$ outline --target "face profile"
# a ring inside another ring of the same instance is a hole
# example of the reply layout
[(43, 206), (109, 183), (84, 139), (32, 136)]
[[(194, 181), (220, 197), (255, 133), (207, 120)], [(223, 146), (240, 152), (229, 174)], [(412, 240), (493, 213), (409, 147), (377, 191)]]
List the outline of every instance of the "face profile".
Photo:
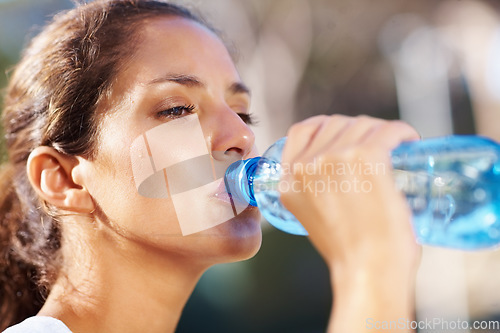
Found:
[[(253, 134), (244, 120), (249, 111), (249, 92), (242, 82), (224, 45), (219, 39), (205, 28), (188, 20), (175, 18), (164, 18), (150, 21), (141, 32), (143, 38), (134, 59), (118, 76), (110, 98), (106, 102), (106, 115), (101, 126), (100, 146), (95, 160), (80, 162), (89, 167), (89, 182), (86, 186), (108, 220), (119, 221), (123, 229), (142, 238), (154, 237), (156, 243), (162, 235), (167, 235), (170, 243), (172, 235), (195, 234), (200, 231), (211, 233), (221, 233), (231, 238), (231, 222), (222, 223), (232, 219), (239, 220), (239, 215), (235, 217), (230, 202), (224, 199), (224, 191), (218, 189), (222, 182), (222, 171), (237, 159), (256, 156)], [(249, 208), (254, 216), (249, 227), (258, 229), (259, 215), (255, 209)], [(190, 164), (186, 161), (199, 158)], [(218, 225), (219, 229), (210, 229)]]

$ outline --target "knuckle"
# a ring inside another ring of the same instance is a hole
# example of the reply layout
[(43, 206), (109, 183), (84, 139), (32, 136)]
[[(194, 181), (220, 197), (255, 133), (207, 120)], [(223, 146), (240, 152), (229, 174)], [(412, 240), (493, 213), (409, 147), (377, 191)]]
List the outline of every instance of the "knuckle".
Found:
[(344, 151), (336, 152), (330, 152), (326, 151), (318, 155), (315, 160), (316, 164), (316, 170), (320, 171), (327, 169), (328, 167), (337, 163), (344, 160)]
[(287, 134), (288, 137), (299, 137), (305, 134), (311, 134), (323, 124), (329, 120), (329, 116), (323, 115), (319, 115), (312, 117), (302, 121), (294, 124), (288, 129)]
[(356, 118), (349, 116), (339, 114), (336, 114), (329, 116), (328, 124), (332, 125), (341, 124), (345, 124), (351, 122), (355, 122), (356, 120)]
[(339, 114), (335, 114), (328, 116), (331, 121), (348, 120), (353, 118), (350, 116)]
[(303, 124), (299, 123), (295, 123), (297, 124), (294, 124), (288, 129), (287, 134), (288, 137), (293, 137), (297, 135), (301, 132), (303, 128)]
[(356, 164), (360, 162), (369, 161), (374, 159), (374, 156), (378, 154), (376, 150), (364, 145), (357, 145), (359, 146), (354, 146), (344, 150), (340, 153), (338, 157), (341, 162), (347, 164)]
[(300, 136), (304, 133), (311, 132), (315, 128), (318, 126), (313, 123), (304, 123), (300, 122), (302, 123), (297, 123), (292, 125), (289, 129), (286, 136), (291, 137)]
[(370, 116), (362, 114), (363, 115), (359, 115), (354, 118), (359, 121), (369, 122), (377, 120), (380, 120), (375, 118), (374, 118)]
[(357, 159), (360, 154), (360, 149), (357, 147), (350, 147), (338, 151), (335, 155), (335, 157), (334, 161), (338, 163), (339, 162), (350, 162)]
[(387, 125), (391, 126), (392, 129), (397, 130), (402, 132), (406, 132), (410, 134), (416, 134), (418, 135), (417, 131), (410, 125), (407, 123), (401, 120), (393, 120)]
[(368, 128), (375, 128), (382, 125), (383, 124), (388, 121), (377, 118), (376, 118), (366, 115), (360, 115), (356, 117), (356, 122)]
[(327, 122), (330, 117), (327, 115), (326, 115), (320, 114), (322, 115), (317, 115), (306, 119), (298, 123), (298, 125), (311, 126), (317, 126), (322, 123)]

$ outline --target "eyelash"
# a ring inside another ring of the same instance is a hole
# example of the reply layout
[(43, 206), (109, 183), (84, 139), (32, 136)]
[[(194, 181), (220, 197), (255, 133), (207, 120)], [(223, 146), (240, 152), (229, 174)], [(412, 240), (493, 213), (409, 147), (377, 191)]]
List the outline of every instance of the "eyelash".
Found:
[(191, 104), (189, 105), (183, 105), (172, 107), (168, 109), (158, 112), (157, 116), (162, 117), (164, 117), (172, 119), (176, 119), (185, 116), (184, 112), (188, 114), (191, 114), (195, 108), (195, 106)]
[(257, 121), (255, 117), (252, 113), (238, 113), (239, 117), (243, 120), (244, 123), (250, 126), (253, 126), (257, 124)]
[[(183, 105), (177, 106), (158, 112), (158, 117), (164, 117), (172, 119), (176, 119), (185, 116), (184, 112), (188, 114), (192, 114), (195, 108), (191, 103), (190, 105)], [(238, 113), (238, 115), (246, 124), (251, 126), (256, 124), (257, 122), (254, 115), (250, 113)]]

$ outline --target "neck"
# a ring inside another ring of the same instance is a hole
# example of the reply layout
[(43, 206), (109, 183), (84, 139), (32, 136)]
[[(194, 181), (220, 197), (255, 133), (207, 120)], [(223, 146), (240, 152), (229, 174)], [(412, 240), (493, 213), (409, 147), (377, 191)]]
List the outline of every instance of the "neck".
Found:
[[(49, 316), (62, 320), (74, 333), (93, 332), (135, 332), (142, 331), (147, 327), (147, 332), (174, 332), (184, 307), (196, 284), (208, 266), (194, 263), (179, 256), (169, 255), (159, 250), (114, 234), (93, 232), (87, 241), (87, 253), (67, 253), (63, 254), (65, 258), (72, 258), (76, 260), (64, 260), (72, 264), (63, 268), (62, 272), (74, 272), (60, 275), (39, 315)], [(76, 248), (74, 245), (66, 248)]]

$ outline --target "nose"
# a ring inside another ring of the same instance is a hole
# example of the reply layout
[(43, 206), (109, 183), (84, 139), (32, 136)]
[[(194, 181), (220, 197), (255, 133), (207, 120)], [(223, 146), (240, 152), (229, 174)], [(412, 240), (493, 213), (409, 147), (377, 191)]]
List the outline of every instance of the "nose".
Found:
[(226, 106), (226, 107), (219, 108), (218, 112), (212, 113), (203, 123), (203, 129), (214, 159), (219, 160), (236, 159), (244, 158), (251, 153), (255, 143), (255, 136), (253, 132), (235, 111)]

